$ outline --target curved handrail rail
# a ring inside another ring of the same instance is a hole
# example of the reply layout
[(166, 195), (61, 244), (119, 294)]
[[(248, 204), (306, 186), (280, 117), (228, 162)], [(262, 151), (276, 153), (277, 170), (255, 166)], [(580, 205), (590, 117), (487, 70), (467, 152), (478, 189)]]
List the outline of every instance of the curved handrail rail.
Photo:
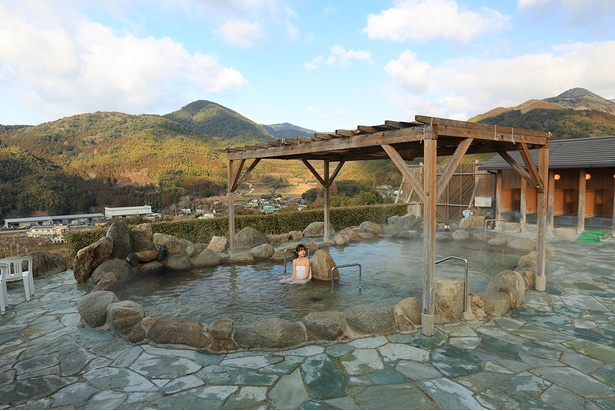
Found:
[(362, 269), (361, 264), (357, 263), (352, 263), (354, 264), (348, 264), (344, 265), (334, 266), (331, 269), (331, 292), (334, 292), (334, 270), (341, 268), (343, 268), (357, 266), (359, 267), (359, 291), (361, 291), (362, 287)]
[(464, 313), (469, 311), (468, 304), (468, 282), (469, 278), (468, 265), (468, 260), (464, 258), (457, 256), (449, 256), (435, 262), (436, 265), (449, 260), (454, 259), (464, 261), (465, 265), (464, 284)]

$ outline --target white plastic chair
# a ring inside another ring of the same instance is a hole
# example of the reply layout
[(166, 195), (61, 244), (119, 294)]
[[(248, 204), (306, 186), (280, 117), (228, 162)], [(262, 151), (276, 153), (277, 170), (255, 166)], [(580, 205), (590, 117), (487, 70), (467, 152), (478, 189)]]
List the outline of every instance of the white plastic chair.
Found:
[(6, 307), (8, 304), (8, 294), (6, 285), (5, 274), (9, 270), (9, 265), (0, 261), (0, 314), (4, 314)]
[[(4, 282), (13, 282), (21, 280), (23, 281), (26, 299), (26, 301), (30, 301), (30, 296), (35, 294), (33, 271), (32, 258), (28, 256), (22, 256), (20, 257), (11, 257), (0, 260), (0, 263), (5, 263), (8, 267), (4, 274)], [(24, 262), (25, 262), (27, 266), (24, 270)]]

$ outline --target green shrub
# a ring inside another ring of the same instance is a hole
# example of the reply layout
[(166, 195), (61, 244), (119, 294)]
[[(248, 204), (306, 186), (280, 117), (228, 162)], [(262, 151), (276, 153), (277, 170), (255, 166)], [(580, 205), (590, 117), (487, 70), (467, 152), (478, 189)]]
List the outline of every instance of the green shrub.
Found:
[[(236, 231), (249, 227), (265, 234), (285, 233), (295, 230), (301, 231), (309, 224), (316, 221), (324, 221), (324, 212), (321, 208), (302, 211), (255, 215), (243, 215), (235, 217), (235, 227)], [(152, 222), (152, 232), (172, 235), (196, 243), (208, 243), (213, 236), (228, 236), (228, 217), (208, 219), (194, 219), (178, 221)], [(387, 218), (396, 215), (404, 215), (407, 211), (407, 204), (395, 204), (391, 205), (378, 205), (332, 208), (330, 212), (330, 222), (336, 230), (358, 225), (365, 221), (371, 221), (379, 224), (386, 223)], [(107, 228), (95, 228), (95, 229), (70, 232), (66, 235), (68, 246), (67, 259), (73, 259), (79, 250), (97, 241), (106, 234)]]

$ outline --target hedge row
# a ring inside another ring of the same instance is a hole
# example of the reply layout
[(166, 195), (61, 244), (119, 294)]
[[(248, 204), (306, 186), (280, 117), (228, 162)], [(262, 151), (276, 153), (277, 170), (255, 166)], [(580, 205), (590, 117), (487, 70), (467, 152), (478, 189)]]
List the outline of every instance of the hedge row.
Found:
[[(295, 230), (301, 231), (312, 222), (324, 220), (323, 209), (309, 210), (261, 215), (244, 215), (235, 217), (235, 227), (237, 231), (246, 227), (250, 227), (265, 234), (286, 233)], [(153, 232), (167, 234), (182, 238), (195, 243), (208, 243), (213, 236), (219, 236), (228, 235), (228, 217), (210, 219), (194, 219), (178, 221), (152, 223)], [(330, 223), (338, 230), (347, 227), (356, 226), (365, 221), (370, 221), (381, 224), (386, 222), (389, 217), (396, 215), (404, 215), (407, 211), (407, 204), (394, 204), (392, 205), (376, 205), (334, 208), (330, 210)], [(107, 228), (98, 228), (94, 229), (67, 233), (67, 258), (73, 259), (78, 250), (95, 242), (105, 235)]]

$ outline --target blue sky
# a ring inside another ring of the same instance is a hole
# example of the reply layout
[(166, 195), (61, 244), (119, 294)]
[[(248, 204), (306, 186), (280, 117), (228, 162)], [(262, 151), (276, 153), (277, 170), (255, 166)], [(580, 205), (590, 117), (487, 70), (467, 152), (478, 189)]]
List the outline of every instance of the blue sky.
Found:
[(413, 120), (416, 113), (464, 120), (499, 106), (510, 107), (530, 99), (553, 97), (573, 87), (584, 87), (608, 99), (615, 99), (615, 0), (539, 0), (495, 1), (453, 0), (288, 1), (268, 0), (175, 0), (171, 1), (111, 0), (0, 0), (0, 124), (37, 124), (81, 113), (100, 111), (118, 111), (133, 114), (166, 114), (198, 99), (215, 101), (261, 124), (287, 122), (319, 131), (354, 128), (358, 125), (376, 125), (388, 120)]

